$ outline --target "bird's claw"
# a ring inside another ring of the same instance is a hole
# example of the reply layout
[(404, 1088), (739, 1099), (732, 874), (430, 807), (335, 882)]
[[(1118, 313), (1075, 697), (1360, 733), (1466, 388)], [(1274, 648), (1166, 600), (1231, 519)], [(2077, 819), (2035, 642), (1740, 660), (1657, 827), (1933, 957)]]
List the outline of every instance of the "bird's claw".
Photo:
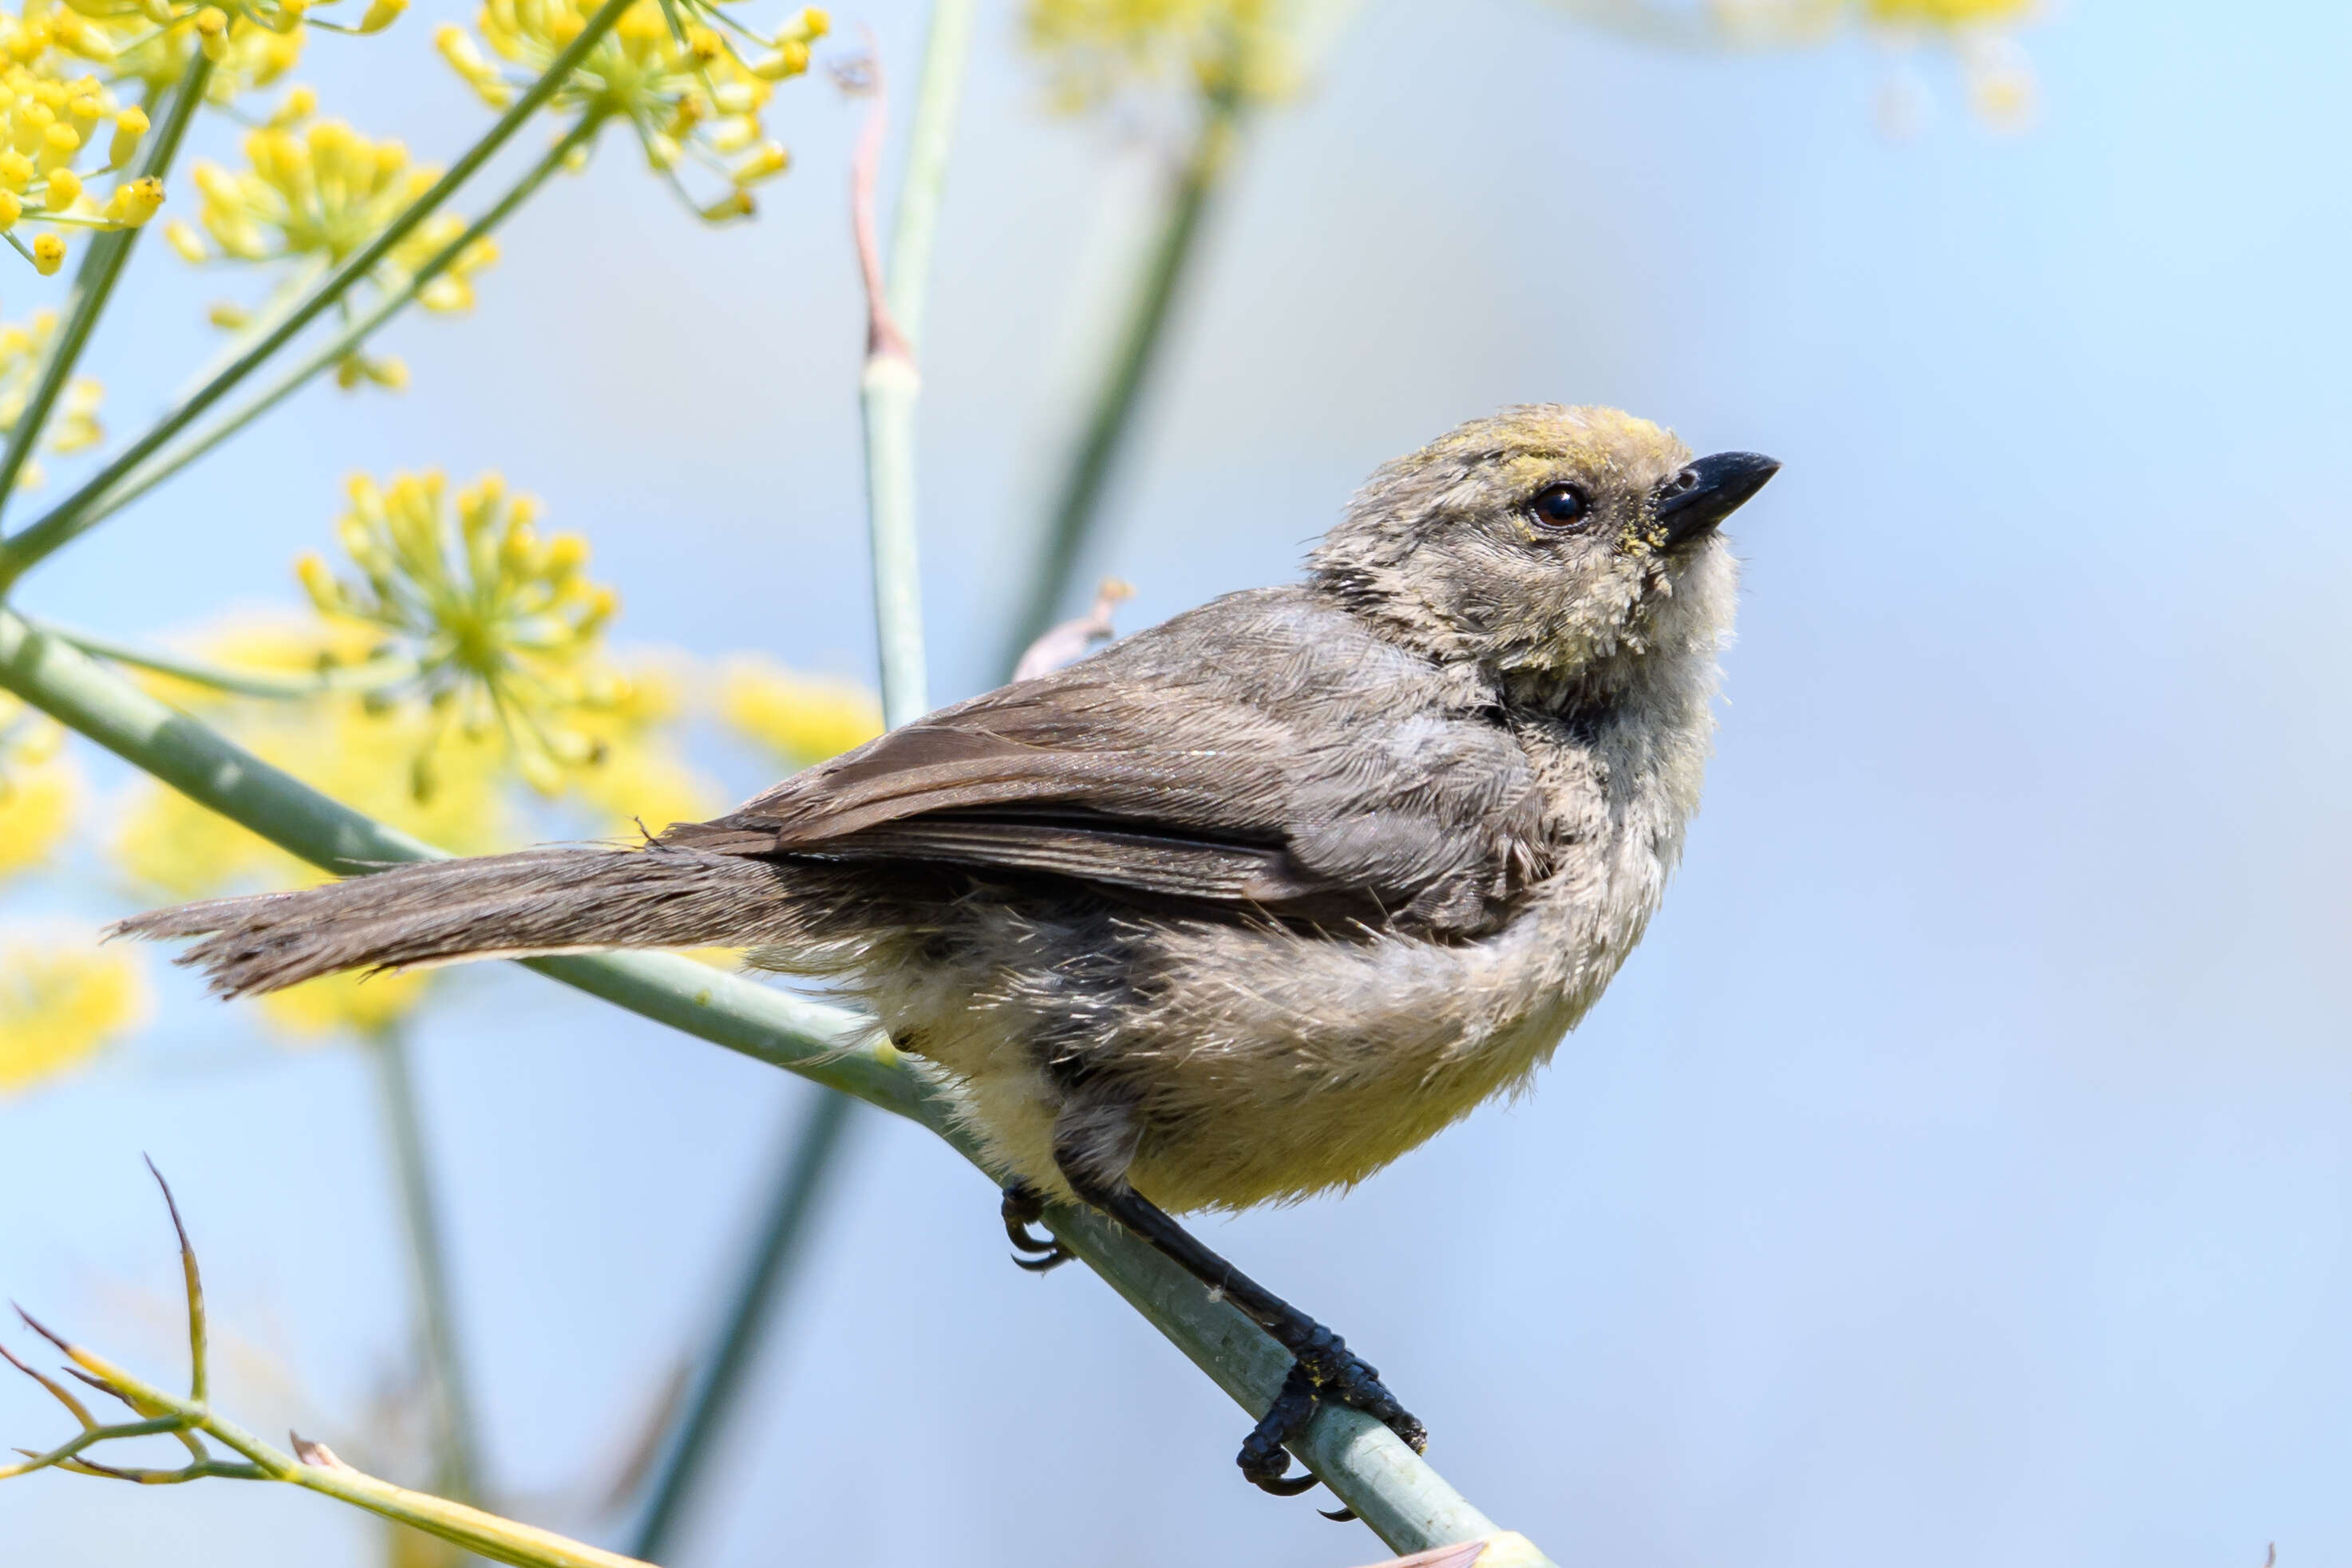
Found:
[(1001, 1210), (1007, 1236), (1016, 1251), (1012, 1260), (1018, 1266), (1032, 1272), (1045, 1273), (1069, 1260), (1072, 1255), (1052, 1236), (1041, 1236), (1029, 1228), (1043, 1217), (1044, 1200), (1025, 1184), (1014, 1183), (1004, 1189)]
[[(1311, 1324), (1292, 1348), (1296, 1360), (1278, 1395), (1243, 1446), (1236, 1461), (1247, 1479), (1265, 1491), (1283, 1496), (1299, 1495), (1317, 1483), (1311, 1472), (1289, 1476), (1290, 1457), (1286, 1445), (1305, 1432), (1320, 1403), (1328, 1402), (1357, 1409), (1381, 1421), (1417, 1453), (1424, 1450), (1429, 1437), (1424, 1425), (1404, 1409), (1379, 1380), (1377, 1370), (1349, 1351), (1339, 1336), (1319, 1324)], [(1355, 1517), (1345, 1508), (1324, 1516), (1343, 1521)]]

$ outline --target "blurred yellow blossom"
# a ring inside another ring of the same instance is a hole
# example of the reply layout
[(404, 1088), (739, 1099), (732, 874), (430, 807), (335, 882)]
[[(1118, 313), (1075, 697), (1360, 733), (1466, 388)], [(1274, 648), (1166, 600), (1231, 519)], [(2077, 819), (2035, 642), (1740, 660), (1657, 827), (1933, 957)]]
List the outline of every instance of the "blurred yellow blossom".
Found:
[[(421, 801), (408, 787), (411, 764), (437, 725), (412, 708), (372, 712), (361, 697), (341, 694), (294, 702), (230, 697), (208, 692), (209, 718), (266, 760), (355, 808), (422, 840), (460, 852), (484, 852), (510, 846), (519, 836), (505, 798), (506, 770), (502, 748), (488, 743), (454, 743), (440, 747), (436, 788)], [(142, 883), (169, 897), (187, 899), (243, 888), (310, 885), (325, 878), (316, 868), (159, 783), (147, 779), (129, 804), (112, 847), (121, 865)], [(272, 1023), (297, 1037), (378, 1030), (421, 1000), (432, 976), (419, 972), (371, 977), (332, 977), (275, 994), (261, 1004)], [(247, 668), (306, 669), (349, 649), (349, 639), (315, 632), (306, 650), (280, 626), (225, 634), (207, 650), (216, 657), (248, 656)]]
[(1298, 0), (1028, 0), (1024, 23), (1026, 43), (1046, 62), (1055, 99), (1066, 110), (1090, 109), (1134, 91), (1174, 88), (1247, 100), (1277, 98), (1296, 89), (1301, 69), (1295, 32), (1307, 7)]
[[(307, 27), (292, 20), (273, 27), (243, 13), (218, 12), (226, 22), (216, 28), (200, 21), (205, 6), (175, 6), (172, 24), (159, 27), (136, 3), (100, 7), (78, 0), (72, 11), (58, 0), (53, 0), (43, 11), (60, 29), (60, 46), (97, 64), (112, 81), (139, 84), (151, 97), (169, 89), (184, 76), (191, 57), (202, 47), (214, 60), (206, 83), (206, 101), (224, 108), (244, 94), (273, 85), (299, 62), (307, 37)], [(65, 18), (83, 10), (103, 10), (105, 15), (79, 16), (79, 27), (66, 26)], [(27, 0), (26, 14), (32, 17), (42, 0)]]
[(65, 748), (63, 728), (6, 694), (0, 694), (0, 878), (20, 872), (42, 862), (69, 828), (79, 790), (79, 774)]
[(359, 572), (358, 580), (339, 576), (321, 555), (306, 556), (297, 564), (300, 580), (322, 615), (369, 625), (389, 639), (387, 648), (414, 661), (415, 674), (379, 693), (382, 705), (418, 695), (429, 711), (428, 729), (410, 768), (413, 792), (422, 800), (436, 789), (436, 751), (452, 732), (467, 745), (502, 742), (522, 778), (545, 793), (559, 789), (566, 770), (595, 760), (604, 747), (584, 719), (626, 700), (626, 683), (597, 663), (604, 628), (617, 608), (616, 593), (584, 578), (589, 547), (577, 534), (539, 538), (535, 499), (509, 493), (500, 476), (489, 473), (452, 497), (442, 474), (395, 475), (387, 486), (358, 475), (349, 481), (351, 507), (337, 527), (343, 551)]
[[(2013, 33), (2041, 11), (2040, 0), (1707, 0), (1697, 7), (1653, 0), (1560, 0), (1570, 9), (1591, 19), (1664, 41), (1697, 44), (1726, 42), (1746, 47), (1812, 44), (1857, 26), (1898, 51), (1925, 44), (1950, 55), (1958, 64), (1974, 108), (1990, 122), (2006, 130), (2030, 119), (2033, 97), (2032, 73)], [(1917, 89), (1898, 71), (1882, 90), (1881, 120), (1891, 131), (1905, 131), (1918, 116)]]
[[(0, 323), (0, 436), (13, 432), (23, 414), (57, 330), (58, 318), (55, 310), (40, 309), (21, 323)], [(103, 397), (101, 384), (93, 378), (77, 375), (68, 383), (44, 434), (44, 444), (51, 451), (63, 455), (96, 445), (104, 436), (96, 414)], [(18, 486), (29, 489), (42, 482), (39, 464), (28, 460), (19, 473)]]
[(377, 1034), (407, 1016), (424, 998), (435, 977), (428, 969), (331, 975), (261, 997), (258, 1006), (270, 1023), (283, 1033), (299, 1040), (313, 1040), (343, 1034)]
[(798, 674), (761, 659), (743, 659), (728, 666), (719, 691), (720, 716), (733, 729), (761, 745), (789, 768), (803, 768), (856, 747), (882, 733), (881, 704), (867, 688), (845, 679)]
[[(203, 161), (192, 172), (202, 198), (197, 225), (180, 220), (166, 225), (166, 239), (186, 260), (282, 266), (288, 275), (278, 286), (281, 294), (325, 274), (362, 249), (440, 177), (439, 166), (413, 164), (399, 141), (373, 141), (339, 119), (312, 119), (316, 96), (298, 88), (269, 122), (248, 133), (242, 146), (249, 166), (240, 172)], [(370, 281), (386, 290), (404, 287), (419, 269), (465, 232), (466, 221), (443, 211), (422, 221), (375, 267)], [(417, 295), (425, 308), (446, 312), (468, 310), (474, 302), (472, 277), (499, 257), (496, 244), (485, 236), (470, 245)], [(348, 388), (363, 379), (397, 389), (405, 384), (405, 371), (395, 359), (371, 359), (354, 351), (339, 370), (338, 380)], [(215, 306), (211, 319), (224, 328), (242, 329), (251, 318), (241, 306)]]
[(84, 1062), (142, 1019), (147, 995), (135, 956), (127, 949), (98, 949), (92, 940), (68, 940), (26, 933), (0, 934), (0, 1093), (19, 1092)]
[(604, 708), (581, 712), (574, 722), (597, 746), (591, 761), (566, 775), (573, 795), (595, 815), (599, 832), (618, 833), (634, 831), (639, 824), (656, 834), (674, 821), (707, 820), (726, 804), (714, 785), (683, 759), (672, 727), (684, 711), (687, 674), (669, 663), (641, 658), (625, 669), (618, 699)]
[[(588, 55), (550, 102), (558, 112), (629, 123), (650, 163), (702, 217), (715, 222), (751, 213), (751, 187), (786, 171), (790, 159), (782, 146), (766, 138), (761, 117), (777, 81), (807, 71), (810, 44), (830, 28), (829, 14), (817, 6), (797, 10), (772, 36), (753, 33), (719, 5), (679, 0), (688, 17), (675, 25), (657, 0), (638, 0)], [(438, 28), (434, 40), (446, 59), (490, 107), (503, 109), (578, 35), (599, 0), (486, 0), (477, 20), (478, 37), (454, 23)], [(726, 183), (715, 200), (696, 195), (682, 183), (680, 166), (690, 162)], [(739, 52), (738, 37), (754, 47), (751, 58)]]

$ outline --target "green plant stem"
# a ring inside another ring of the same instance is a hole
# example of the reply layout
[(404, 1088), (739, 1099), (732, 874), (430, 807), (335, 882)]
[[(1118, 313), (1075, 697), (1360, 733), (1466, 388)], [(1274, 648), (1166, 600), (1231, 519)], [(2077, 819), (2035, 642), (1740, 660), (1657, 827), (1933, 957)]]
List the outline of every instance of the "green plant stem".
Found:
[(397, 657), (373, 659), (359, 664), (334, 667), (306, 674), (274, 672), (235, 670), (51, 624), (47, 630), (82, 651), (116, 664), (168, 676), (230, 695), (276, 699), (303, 699), (338, 692), (367, 692), (413, 678), (417, 670), (414, 661)]
[[(928, 712), (916, 514), (915, 425), (920, 386), (915, 358), (927, 300), (929, 263), (972, 26), (973, 0), (937, 0), (931, 13), (886, 281), (873, 230), (873, 202), (885, 107), (877, 101), (852, 171), (853, 225), (869, 296), (868, 352), (860, 383), (877, 645), (886, 722), (895, 727)], [(716, 1438), (739, 1398), (759, 1342), (798, 1273), (812, 1215), (829, 1186), (856, 1110), (851, 1102), (828, 1093), (818, 1100), (786, 1144), (783, 1177), (775, 1186), (731, 1295), (652, 1486), (634, 1550), (650, 1559), (665, 1551), (693, 1497)]]
[(1038, 570), (1011, 622), (1011, 637), (1001, 662), (1007, 670), (1058, 619), (1101, 512), (1108, 486), (1136, 416), (1143, 390), (1161, 352), (1174, 308), (1195, 262), (1207, 213), (1234, 155), (1244, 113), (1237, 96), (1228, 90), (1209, 96), (1193, 143), (1170, 187), (1157, 235), (1144, 258), (1081, 434), (1047, 518)]
[(800, 1275), (814, 1214), (832, 1186), (857, 1103), (840, 1094), (817, 1089), (810, 1093), (784, 1142), (784, 1166), (770, 1188), (771, 1199), (709, 1349), (695, 1370), (687, 1400), (663, 1457), (629, 1551), (652, 1562), (666, 1558), (704, 1464), (740, 1399), (745, 1381), (778, 1310)]
[(256, 396), (202, 432), (139, 465), (114, 486), (83, 509), (65, 539), (77, 537), (133, 502), (222, 444), (347, 357), (420, 296), (426, 287), (479, 240), (490, 235), (562, 166), (572, 152), (593, 141), (604, 121), (590, 115), (580, 120), (519, 181), (457, 238), (423, 264), (403, 287), (390, 292), (320, 348)]
[[(0, 686), (148, 773), (311, 863), (349, 875), (392, 862), (441, 857), (442, 852), (330, 799), (134, 686), (14, 612), (0, 607)], [(667, 954), (625, 953), (530, 959), (526, 967), (647, 1018), (822, 1083), (921, 1124), (986, 1170), (972, 1135), (955, 1119), (953, 1097), (881, 1038), (872, 1019)], [(1290, 1358), (1273, 1340), (1146, 1245), (1084, 1209), (1055, 1209), (1047, 1220), (1060, 1239), (1253, 1415), (1262, 1414), (1278, 1390)], [(1394, 1551), (1410, 1552), (1490, 1536), (1495, 1525), (1383, 1427), (1353, 1410), (1322, 1408), (1295, 1450)]]
[[(2, 511), (72, 373), (142, 231), (135, 227), (100, 233), (91, 239), (79, 267), (64, 315), (64, 325), (0, 455), (0, 507)], [(211, 61), (200, 49), (194, 53), (164, 113), (131, 178), (163, 177), (179, 149), (210, 74)]]
[(457, 1324), (445, 1237), (414, 1075), (412, 1041), (396, 1023), (373, 1032), (364, 1043), (374, 1072), (408, 1257), (415, 1308), (422, 1336), (433, 1427), (434, 1491), (461, 1503), (478, 1504), (485, 1500), (471, 1382)]
[(364, 246), (352, 255), (280, 321), (226, 368), (175, 406), (69, 496), (0, 549), (0, 593), (5, 593), (27, 569), (76, 535), (80, 516), (138, 465), (239, 384), (376, 267), (392, 250), (473, 177), (555, 91), (574, 68), (604, 37), (635, 0), (605, 0), (544, 72), (433, 185)]
[(929, 19), (915, 114), (908, 139), (908, 152), (894, 217), (887, 277), (887, 299), (891, 316), (910, 349), (920, 342), (926, 313), (930, 265), (953, 131), (971, 47), (975, 10), (973, 0), (935, 0)]

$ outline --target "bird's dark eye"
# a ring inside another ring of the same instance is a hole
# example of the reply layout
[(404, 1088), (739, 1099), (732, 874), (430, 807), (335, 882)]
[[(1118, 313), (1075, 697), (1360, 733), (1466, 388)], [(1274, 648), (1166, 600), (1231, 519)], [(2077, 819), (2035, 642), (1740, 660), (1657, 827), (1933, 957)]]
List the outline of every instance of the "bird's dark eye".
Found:
[(1562, 528), (1573, 527), (1585, 519), (1589, 509), (1589, 500), (1582, 491), (1571, 485), (1562, 484), (1553, 486), (1538, 493), (1529, 506), (1535, 518), (1547, 527)]

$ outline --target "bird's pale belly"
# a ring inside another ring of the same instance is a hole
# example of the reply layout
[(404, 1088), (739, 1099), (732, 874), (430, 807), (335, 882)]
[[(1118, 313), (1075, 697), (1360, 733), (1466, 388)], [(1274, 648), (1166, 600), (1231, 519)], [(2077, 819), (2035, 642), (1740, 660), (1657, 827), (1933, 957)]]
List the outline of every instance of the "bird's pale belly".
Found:
[[(1361, 1180), (1498, 1093), (1516, 1088), (1544, 1061), (1600, 987), (1578, 982), (1594, 977), (1549, 921), (1535, 921), (1486, 943), (1444, 946), (1390, 936), (1357, 945), (1210, 924), (1166, 931), (1145, 961), (1157, 972), (1215, 978), (1177, 993), (1162, 989), (1089, 1051), (1089, 1079), (1133, 1103), (1141, 1133), (1129, 1176), (1139, 1191), (1171, 1211), (1237, 1207), (1300, 1197)], [(1055, 1197), (1070, 1196), (1054, 1160), (1054, 1129), (1067, 1091), (1042, 1068), (1035, 1031), (1043, 1017), (1003, 999), (1020, 989), (998, 976), (984, 983), (944, 984), (934, 970), (924, 983), (877, 987), (874, 998), (896, 1036), (911, 1040), (950, 1078), (965, 1119), (1003, 1168)]]

